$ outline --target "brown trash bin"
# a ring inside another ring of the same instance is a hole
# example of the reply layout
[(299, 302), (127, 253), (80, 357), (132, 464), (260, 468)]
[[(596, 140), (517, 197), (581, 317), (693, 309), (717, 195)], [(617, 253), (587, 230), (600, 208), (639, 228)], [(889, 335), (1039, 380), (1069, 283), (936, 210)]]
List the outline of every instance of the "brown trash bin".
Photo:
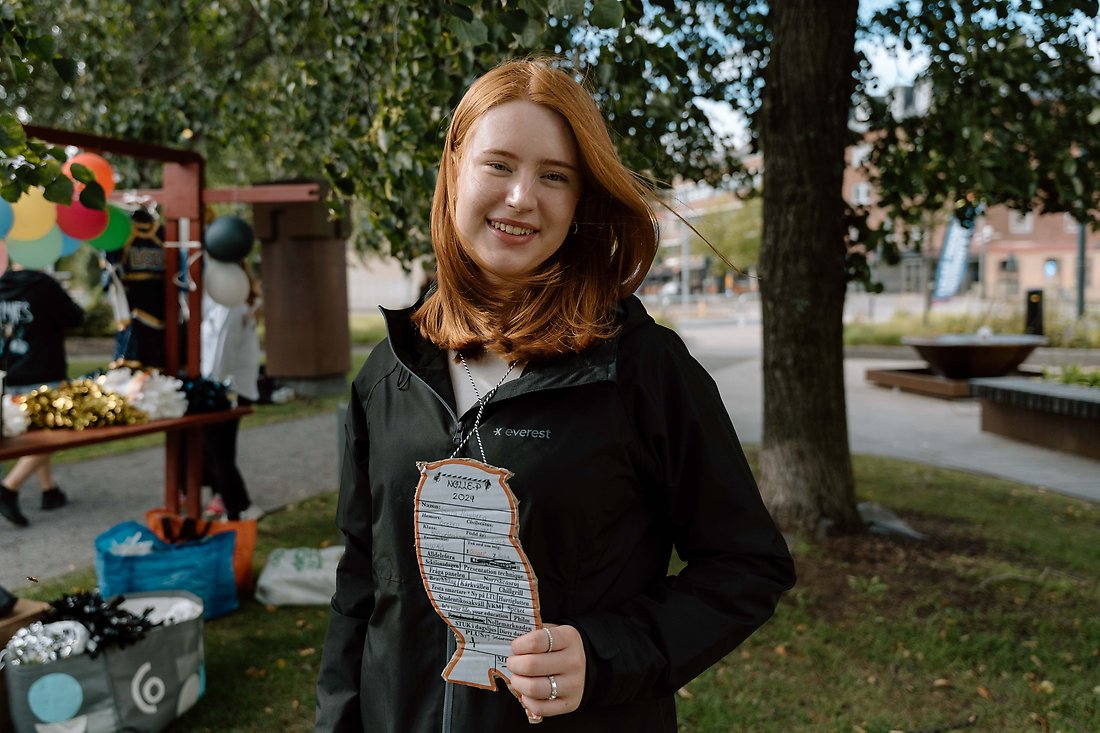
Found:
[(262, 276), (264, 299), (266, 374), (305, 396), (342, 395), (346, 390), (346, 376), (351, 366), (351, 348), (348, 315), (346, 241), (350, 233), (350, 214), (330, 222), (322, 191), (319, 201), (286, 203), (254, 203), (254, 228), (262, 246)]

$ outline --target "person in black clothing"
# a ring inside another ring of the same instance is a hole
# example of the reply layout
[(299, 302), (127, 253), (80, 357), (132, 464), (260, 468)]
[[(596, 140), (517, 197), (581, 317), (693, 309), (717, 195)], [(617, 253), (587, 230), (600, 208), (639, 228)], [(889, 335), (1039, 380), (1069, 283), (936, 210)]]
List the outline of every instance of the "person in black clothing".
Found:
[[(635, 295), (657, 254), (658, 232), (647, 188), (621, 163), (593, 98), (570, 73), (543, 59), (505, 62), (475, 82), (450, 117), (432, 210), (431, 235), (438, 268), (437, 284), (414, 307), (385, 312), (388, 338), (374, 349), (352, 386), (348, 404), (336, 521), (345, 541), (319, 672), (315, 731), (518, 732), (541, 720), (543, 730), (573, 733), (676, 733), (675, 692), (738, 646), (772, 615), (782, 593), (796, 581), (789, 549), (766, 509), (715, 383), (674, 332), (655, 323)], [(512, 509), (469, 510), (506, 479)], [(512, 522), (524, 555), (521, 562), (505, 526)], [(427, 488), (432, 465), (453, 473), (434, 473), (435, 495)], [(485, 689), (504, 678), (511, 694)], [(673, 548), (685, 565), (670, 575)]]
[(113, 366), (161, 368), (165, 367), (165, 291), (167, 255), (163, 242), (164, 228), (155, 209), (139, 208), (131, 214), (132, 226), (132, 237), (121, 249), (106, 253), (105, 258), (117, 278), (116, 287), (121, 286), (128, 313), (127, 319), (118, 323)]
[[(52, 276), (43, 272), (22, 269), (18, 264), (13, 263), (0, 279), (0, 323), (4, 331), (0, 363), (6, 373), (5, 390), (8, 395), (27, 392), (44, 385), (57, 383), (67, 378), (67, 364), (64, 343), (64, 329), (80, 325), (84, 316), (83, 311)], [(53, 480), (49, 453), (20, 457), (0, 483), (0, 514), (18, 527), (30, 524), (19, 508), (18, 491), (23, 482), (32, 475), (36, 475), (42, 490), (41, 508), (45, 510), (55, 509), (67, 504), (67, 497)]]

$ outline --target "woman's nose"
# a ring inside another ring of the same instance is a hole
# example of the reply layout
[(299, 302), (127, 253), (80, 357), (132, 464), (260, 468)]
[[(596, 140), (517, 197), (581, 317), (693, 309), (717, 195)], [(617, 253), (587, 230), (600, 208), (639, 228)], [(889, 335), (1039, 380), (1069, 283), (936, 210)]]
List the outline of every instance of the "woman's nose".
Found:
[(531, 183), (525, 180), (517, 180), (509, 188), (506, 199), (506, 204), (510, 207), (519, 210), (531, 210), (534, 206), (534, 198)]

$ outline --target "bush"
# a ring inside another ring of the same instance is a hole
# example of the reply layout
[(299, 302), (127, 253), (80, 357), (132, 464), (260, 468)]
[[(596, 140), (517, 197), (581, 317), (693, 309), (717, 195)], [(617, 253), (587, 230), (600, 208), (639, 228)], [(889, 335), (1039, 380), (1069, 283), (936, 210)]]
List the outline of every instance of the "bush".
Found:
[(1100, 369), (1094, 369), (1084, 368), (1078, 365), (1072, 364), (1066, 366), (1059, 370), (1043, 369), (1043, 380), (1064, 384), (1100, 388)]
[[(855, 322), (844, 325), (844, 345), (900, 345), (903, 337), (931, 336), (941, 334), (968, 334), (977, 332), (981, 327), (987, 327), (995, 334), (1018, 334), (1023, 332), (1023, 318), (1018, 308), (1002, 303), (993, 303), (979, 312), (955, 313), (930, 313), (927, 324), (921, 316), (904, 311), (896, 311), (889, 320), (877, 323)], [(1071, 312), (1051, 306), (1045, 314), (1044, 329), (1048, 347), (1069, 348), (1100, 348), (1100, 313), (1089, 313), (1078, 321)]]
[(113, 337), (117, 330), (117, 326), (112, 306), (106, 299), (101, 299), (86, 308), (83, 323), (78, 327), (71, 330), (68, 334), (75, 337)]

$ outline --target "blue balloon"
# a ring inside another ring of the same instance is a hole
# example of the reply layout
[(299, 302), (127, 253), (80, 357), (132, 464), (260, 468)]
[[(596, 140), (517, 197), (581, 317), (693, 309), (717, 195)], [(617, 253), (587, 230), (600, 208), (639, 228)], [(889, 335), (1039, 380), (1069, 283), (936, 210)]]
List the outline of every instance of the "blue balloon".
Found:
[(6, 238), (14, 223), (14, 213), (11, 204), (0, 197), (0, 239)]
[(61, 257), (67, 256), (73, 254), (84, 243), (80, 240), (72, 237), (62, 232), (62, 246), (60, 254)]

